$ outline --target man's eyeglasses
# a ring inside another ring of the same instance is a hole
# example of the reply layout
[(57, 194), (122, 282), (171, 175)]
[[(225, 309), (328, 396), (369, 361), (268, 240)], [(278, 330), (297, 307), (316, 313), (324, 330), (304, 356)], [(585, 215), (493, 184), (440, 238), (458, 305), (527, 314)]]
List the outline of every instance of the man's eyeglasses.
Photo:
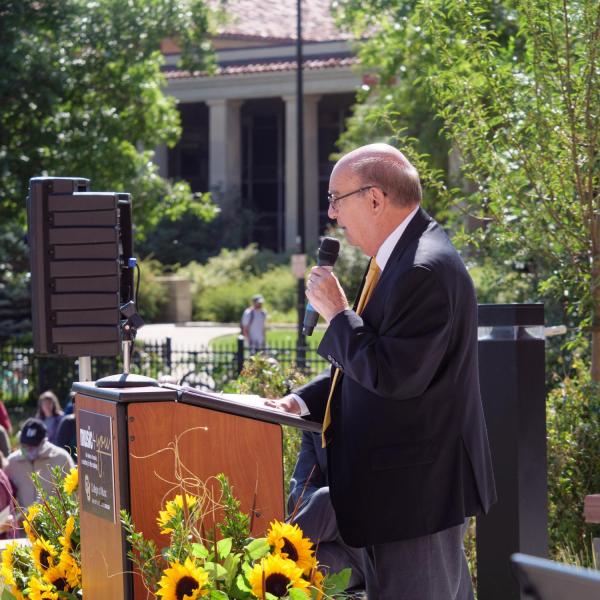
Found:
[(335, 196), (330, 192), (327, 193), (328, 201), (330, 206), (333, 210), (337, 210), (339, 203), (339, 201), (352, 195), (366, 191), (372, 188), (378, 186), (371, 185), (365, 186), (358, 189), (342, 195), (340, 196)]

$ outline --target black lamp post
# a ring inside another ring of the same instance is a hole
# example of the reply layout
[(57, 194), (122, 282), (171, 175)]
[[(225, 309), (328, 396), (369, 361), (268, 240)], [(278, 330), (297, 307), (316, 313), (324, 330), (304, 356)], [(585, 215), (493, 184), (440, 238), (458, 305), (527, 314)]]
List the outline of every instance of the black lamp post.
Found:
[[(306, 253), (305, 238), (304, 192), (304, 162), (303, 109), (303, 63), (302, 40), (302, 23), (301, 0), (297, 0), (297, 43), (296, 47), (297, 77), (296, 95), (297, 115), (296, 123), (297, 137), (297, 252), (302, 255)], [(303, 322), (305, 310), (305, 294), (303, 277), (297, 279), (297, 308), (298, 318), (297, 341), (297, 363), (300, 369), (305, 366), (305, 349), (306, 341), (303, 332)]]

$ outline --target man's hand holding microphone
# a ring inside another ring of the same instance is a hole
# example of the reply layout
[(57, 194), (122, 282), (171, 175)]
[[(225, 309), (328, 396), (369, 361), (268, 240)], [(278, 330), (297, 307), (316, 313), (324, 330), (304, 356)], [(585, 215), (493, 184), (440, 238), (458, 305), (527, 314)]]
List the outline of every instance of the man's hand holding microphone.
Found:
[[(337, 278), (332, 272), (333, 266), (339, 254), (339, 240), (329, 237), (324, 237), (319, 248), (317, 266), (313, 267), (308, 278), (306, 288), (306, 296), (309, 300), (309, 304), (306, 309), (304, 321), (304, 335), (311, 335), (320, 315), (329, 323), (339, 313), (349, 308), (346, 296)], [(295, 396), (291, 394), (280, 399), (272, 400), (266, 400), (264, 405), (297, 415), (301, 414), (301, 407)]]

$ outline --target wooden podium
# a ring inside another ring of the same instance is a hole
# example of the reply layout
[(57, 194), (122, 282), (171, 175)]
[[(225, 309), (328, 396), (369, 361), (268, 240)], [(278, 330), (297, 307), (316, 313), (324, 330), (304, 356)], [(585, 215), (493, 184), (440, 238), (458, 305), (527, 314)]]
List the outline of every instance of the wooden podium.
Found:
[(312, 430), (316, 425), (291, 415), (253, 408), (209, 394), (157, 387), (117, 388), (98, 388), (92, 383), (75, 383), (78, 452), (79, 462), (82, 574), (86, 600), (114, 599), (139, 600), (147, 596), (140, 577), (131, 573), (131, 565), (127, 558), (127, 545), (120, 522), (119, 510), (125, 509), (130, 512), (137, 529), (156, 541), (159, 548), (169, 540), (159, 533), (156, 518), (165, 501), (180, 492), (176, 478), (174, 446), (176, 439), (180, 464), (197, 478), (203, 481), (219, 473), (227, 475), (244, 512), (253, 513), (253, 535), (263, 536), (271, 520), (284, 518), (284, 489), (282, 459), (282, 423)]

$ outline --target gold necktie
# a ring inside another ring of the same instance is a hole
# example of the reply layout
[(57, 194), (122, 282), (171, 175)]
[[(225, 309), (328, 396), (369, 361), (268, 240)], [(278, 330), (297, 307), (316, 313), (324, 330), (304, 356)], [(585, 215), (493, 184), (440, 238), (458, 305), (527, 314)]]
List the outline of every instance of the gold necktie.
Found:
[[(360, 315), (362, 312), (378, 282), (381, 272), (376, 262), (374, 257), (371, 259), (365, 281), (355, 312)], [(325, 412), (322, 430), (322, 448), (326, 447), (327, 443), (326, 436), (326, 431), (331, 422), (331, 402), (336, 384), (338, 380), (340, 371), (336, 368), (333, 375)]]

